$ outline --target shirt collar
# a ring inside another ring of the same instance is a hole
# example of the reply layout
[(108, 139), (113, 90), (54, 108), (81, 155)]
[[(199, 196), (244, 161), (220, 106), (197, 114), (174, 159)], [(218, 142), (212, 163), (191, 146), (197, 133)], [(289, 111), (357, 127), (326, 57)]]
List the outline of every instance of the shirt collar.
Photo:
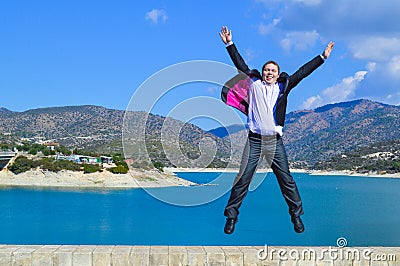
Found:
[(268, 84), (263, 80), (262, 79), (261, 83), (266, 86), (274, 86), (278, 83), (276, 82), (273, 84)]

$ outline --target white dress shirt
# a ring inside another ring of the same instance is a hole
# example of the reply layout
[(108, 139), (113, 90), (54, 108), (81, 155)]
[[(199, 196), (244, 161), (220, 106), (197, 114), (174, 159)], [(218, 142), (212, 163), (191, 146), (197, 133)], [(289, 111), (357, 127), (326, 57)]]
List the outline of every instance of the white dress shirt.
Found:
[(280, 92), (278, 83), (272, 84), (268, 84), (260, 80), (256, 80), (251, 84), (249, 92), (249, 105), (247, 121), (249, 129), (253, 132), (263, 135), (274, 135), (278, 134), (282, 136), (283, 134), (283, 127), (276, 124), (274, 116), (274, 108), (278, 98)]

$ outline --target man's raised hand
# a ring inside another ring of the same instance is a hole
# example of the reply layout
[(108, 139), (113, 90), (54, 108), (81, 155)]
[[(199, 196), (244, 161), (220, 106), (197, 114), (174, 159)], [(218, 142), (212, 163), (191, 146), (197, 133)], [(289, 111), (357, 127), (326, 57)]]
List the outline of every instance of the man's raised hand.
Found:
[(223, 26), (221, 30), (221, 32), (219, 32), (219, 34), (222, 40), (225, 44), (227, 44), (232, 41), (232, 34), (230, 30), (229, 30), (227, 26)]
[(322, 56), (326, 59), (328, 59), (332, 50), (333, 50), (334, 44), (334, 42), (330, 41), (328, 45), (326, 47), (324, 51)]

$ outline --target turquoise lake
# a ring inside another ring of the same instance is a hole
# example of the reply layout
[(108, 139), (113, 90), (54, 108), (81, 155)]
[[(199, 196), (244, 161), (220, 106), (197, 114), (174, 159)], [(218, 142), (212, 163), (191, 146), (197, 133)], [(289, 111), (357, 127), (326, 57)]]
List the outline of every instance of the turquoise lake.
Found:
[[(60, 189), (0, 188), (0, 244), (87, 244), (110, 245), (284, 245), (336, 246), (337, 238), (343, 237), (347, 239), (348, 246), (400, 246), (400, 179), (340, 176), (317, 176), (293, 173), (303, 200), (305, 214), (302, 216), (306, 229), (303, 234), (296, 234), (291, 223), (287, 208), (279, 189), (275, 176), (271, 173), (261, 182), (265, 174), (257, 174), (255, 179), (260, 185), (248, 194), (240, 210), (239, 222), (233, 235), (226, 235), (222, 232), (225, 221), (223, 211), (229, 195), (220, 189), (231, 185), (236, 174), (230, 172), (219, 177), (220, 173), (176, 173), (181, 177), (200, 183), (215, 183), (210, 186), (176, 187), (169, 188), (110, 190), (68, 190)], [(196, 206), (181, 206), (167, 203), (153, 195), (165, 195), (174, 202), (190, 205), (198, 199), (205, 196), (215, 199)]]

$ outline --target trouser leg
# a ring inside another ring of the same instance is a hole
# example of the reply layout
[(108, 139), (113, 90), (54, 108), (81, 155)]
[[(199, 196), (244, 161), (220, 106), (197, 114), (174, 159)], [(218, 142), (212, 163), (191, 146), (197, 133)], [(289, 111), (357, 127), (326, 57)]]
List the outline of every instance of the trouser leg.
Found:
[(276, 176), (283, 196), (289, 208), (289, 212), (292, 217), (297, 217), (303, 214), (302, 201), (299, 194), (297, 186), (289, 170), (289, 166), (287, 157), (283, 143), (282, 139), (283, 138), (279, 137), (276, 142), (275, 154), (271, 163), (271, 167), (273, 171)]
[(236, 218), (239, 213), (239, 208), (241, 205), (248, 192), (248, 188), (251, 181), (257, 168), (259, 162), (261, 158), (261, 140), (253, 137), (248, 137), (248, 138), (243, 154), (239, 173), (236, 177), (232, 188), (229, 200), (224, 212), (224, 215), (229, 218)]

